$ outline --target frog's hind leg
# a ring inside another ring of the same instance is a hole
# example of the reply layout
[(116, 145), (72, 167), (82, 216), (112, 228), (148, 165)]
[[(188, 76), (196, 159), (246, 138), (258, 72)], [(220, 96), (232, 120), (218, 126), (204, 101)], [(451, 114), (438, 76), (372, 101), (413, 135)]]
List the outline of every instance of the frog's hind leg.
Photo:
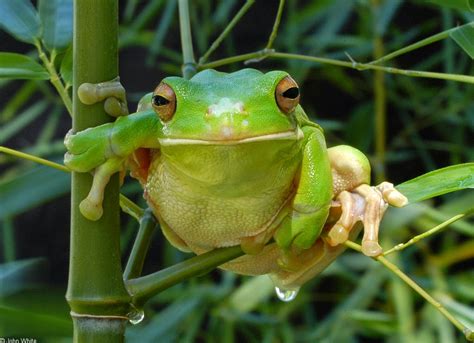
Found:
[(332, 170), (334, 193), (336, 197), (333, 207), (340, 207), (341, 215), (337, 221), (327, 233), (326, 240), (329, 245), (334, 246), (341, 244), (347, 240), (352, 229), (356, 222), (362, 221), (364, 228), (364, 235), (362, 241), (362, 252), (369, 256), (377, 256), (383, 252), (378, 242), (379, 225), (385, 211), (389, 204), (398, 207), (404, 206), (407, 202), (406, 198), (394, 188), (393, 184), (386, 182), (374, 187), (369, 186), (370, 178), (370, 166), (366, 157), (357, 149), (347, 146), (338, 146), (328, 150)]

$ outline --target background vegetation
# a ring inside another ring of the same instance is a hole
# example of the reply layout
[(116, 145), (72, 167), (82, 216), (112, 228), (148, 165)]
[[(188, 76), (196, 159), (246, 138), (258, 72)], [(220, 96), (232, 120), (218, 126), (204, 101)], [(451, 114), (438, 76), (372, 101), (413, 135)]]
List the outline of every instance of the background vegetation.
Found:
[[(158, 295), (145, 308), (145, 320), (127, 331), (129, 341), (153, 342), (159, 338), (164, 341), (224, 341), (275, 342), (310, 341), (347, 342), (354, 341), (453, 342), (464, 341), (464, 337), (431, 306), (375, 262), (359, 253), (348, 251), (320, 276), (307, 284), (292, 303), (283, 303), (277, 300), (266, 278), (250, 278), (219, 271), (177, 285)], [(355, 146), (368, 154), (374, 167), (374, 179), (387, 179), (397, 184), (428, 171), (450, 165), (474, 160), (474, 89), (470, 83), (383, 74), (299, 60), (269, 58), (247, 65), (261, 70), (286, 69), (301, 85), (303, 106), (313, 119), (324, 127), (329, 145), (344, 143)], [(69, 341), (73, 331), (64, 297), (67, 281), (69, 216), (69, 174), (1, 153), (0, 158), (0, 309), (0, 336), (31, 336), (50, 342)], [(287, 0), (278, 34), (272, 46), (278, 51), (324, 57), (346, 61), (368, 62), (427, 37), (474, 20), (469, 1), (366, 1), (326, 0), (304, 1)], [(55, 69), (61, 76), (64, 88), (70, 91), (72, 61), (70, 51), (72, 20), (70, 1), (62, 0), (33, 2), (40, 13), (30, 12), (42, 29), (41, 56), (26, 32), (11, 32), (5, 17), (7, 0), (0, 1), (0, 51), (20, 53), (43, 66), (18, 67), (14, 73), (8, 74), (12, 63), (4, 53), (0, 55), (0, 144), (60, 163), (65, 150), (61, 141), (71, 125), (67, 109), (55, 89), (59, 85), (45, 81)], [(180, 75), (182, 62), (176, 1), (121, 1), (120, 60), (120, 78), (127, 89), (130, 109), (134, 109), (139, 98), (154, 88), (163, 76)], [(460, 219), (446, 230), (390, 258), (458, 317), (474, 327), (474, 277), (474, 228), (470, 219)], [(278, 1), (191, 1), (191, 22), (196, 56), (201, 56), (244, 4), (251, 6), (208, 61), (260, 50), (266, 46), (278, 7)], [(382, 245), (391, 247), (431, 228), (454, 215), (471, 211), (474, 198), (471, 189), (398, 210), (390, 210), (382, 226)], [(471, 75), (473, 70), (470, 42), (474, 41), (474, 29), (469, 28), (385, 63), (396, 68)], [(158, 231), (154, 238), (144, 272), (152, 272), (188, 257), (170, 246)], [(122, 224), (122, 252), (125, 259), (131, 247), (137, 227), (136, 221), (124, 214)], [(144, 206), (138, 183), (128, 180), (121, 191)], [(241, 62), (218, 67), (224, 71), (237, 70), (245, 66)], [(60, 28), (52, 35), (45, 35), (51, 27)]]

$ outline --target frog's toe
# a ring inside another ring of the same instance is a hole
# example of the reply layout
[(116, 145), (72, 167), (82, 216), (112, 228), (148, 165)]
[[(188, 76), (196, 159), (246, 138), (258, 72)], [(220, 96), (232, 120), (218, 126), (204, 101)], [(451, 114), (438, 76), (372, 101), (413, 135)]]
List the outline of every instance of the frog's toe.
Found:
[(110, 115), (115, 117), (129, 114), (126, 99), (126, 92), (118, 77), (116, 79), (95, 84), (89, 83), (84, 83), (79, 86), (77, 92), (79, 100), (86, 105), (91, 105), (105, 100), (104, 107), (105, 111)]
[(71, 130), (67, 133), (64, 139), (64, 144), (69, 152), (76, 155), (86, 153), (92, 146), (97, 146), (97, 141), (96, 143), (94, 135), (90, 135), (90, 129), (85, 130), (77, 133), (75, 133)]
[[(364, 235), (362, 241), (362, 252), (368, 256), (378, 256), (383, 252), (378, 242), (378, 233), (381, 220), (389, 202), (385, 198), (382, 190), (377, 187), (370, 187), (367, 183), (359, 186), (352, 191), (344, 191), (339, 194), (337, 198), (337, 202), (341, 208), (341, 215), (338, 220), (328, 232), (325, 238), (326, 242), (331, 246), (336, 246), (345, 242), (348, 238), (351, 230), (358, 221), (362, 221), (364, 226)], [(386, 189), (390, 189), (385, 184)]]
[(74, 154), (67, 152), (64, 156), (64, 164), (70, 169), (77, 172), (86, 172), (90, 171), (96, 167), (106, 162), (106, 158), (102, 155), (96, 154), (96, 150), (91, 148), (85, 152), (80, 154)]
[(347, 228), (340, 224), (341, 223), (336, 223), (329, 231), (327, 235), (327, 241), (331, 246), (335, 246), (343, 243), (347, 240), (349, 236), (349, 232), (350, 228)]
[(83, 216), (90, 220), (95, 221), (96, 221), (101, 218), (103, 214), (102, 203), (102, 202), (97, 203), (88, 198), (87, 198), (80, 202), (79, 208)]
[(97, 168), (94, 172), (92, 186), (87, 197), (81, 202), (79, 207), (82, 214), (87, 218), (94, 221), (100, 219), (103, 213), (102, 204), (104, 197), (104, 190), (110, 179), (111, 175), (123, 169), (123, 159), (114, 158), (108, 160)]
[(382, 254), (382, 249), (378, 242), (378, 236), (380, 223), (385, 212), (389, 204), (385, 201), (381, 191), (376, 187), (371, 187), (368, 185), (364, 184), (353, 190), (364, 198), (365, 202), (364, 212), (362, 218), (364, 229), (364, 233), (362, 241), (362, 252), (368, 256), (376, 256)]
[(110, 98), (107, 98), (104, 104), (104, 108), (105, 112), (114, 117), (118, 117), (120, 116), (127, 115), (128, 113), (128, 109), (126, 103), (123, 102), (118, 99), (113, 97), (108, 97)]
[(382, 250), (383, 251), (381, 247), (377, 241), (366, 240), (362, 242), (362, 250), (363, 254), (367, 256), (374, 257), (379, 255), (382, 254)]
[(387, 182), (383, 182), (379, 185), (375, 187), (382, 193), (382, 195), (384, 200), (389, 204), (396, 207), (402, 207), (408, 204), (408, 199), (400, 192), (396, 189), (392, 183)]
[(341, 215), (338, 220), (328, 232), (326, 238), (326, 242), (331, 246), (336, 246), (341, 244), (348, 240), (349, 234), (356, 222), (362, 220), (365, 203), (364, 199), (360, 195), (346, 191), (342, 191), (337, 197), (337, 204), (340, 204), (341, 210), (342, 210)]

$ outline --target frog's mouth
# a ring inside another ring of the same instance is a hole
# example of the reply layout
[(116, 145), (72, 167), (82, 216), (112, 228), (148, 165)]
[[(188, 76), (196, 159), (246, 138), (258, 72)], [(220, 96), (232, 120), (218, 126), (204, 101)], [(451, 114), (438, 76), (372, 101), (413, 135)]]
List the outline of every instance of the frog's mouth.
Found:
[(159, 139), (160, 145), (164, 146), (181, 145), (234, 145), (265, 141), (293, 140), (301, 140), (304, 136), (303, 131), (298, 127), (296, 131), (289, 131), (256, 136), (237, 139), (227, 139), (213, 140), (199, 139), (177, 138), (167, 138)]

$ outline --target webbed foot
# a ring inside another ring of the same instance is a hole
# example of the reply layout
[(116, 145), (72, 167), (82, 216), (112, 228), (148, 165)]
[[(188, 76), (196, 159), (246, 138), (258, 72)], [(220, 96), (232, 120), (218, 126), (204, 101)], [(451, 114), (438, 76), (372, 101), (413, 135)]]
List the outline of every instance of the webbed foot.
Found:
[(327, 235), (326, 240), (329, 245), (334, 246), (344, 243), (348, 239), (350, 231), (357, 221), (363, 221), (364, 233), (362, 241), (362, 252), (368, 256), (378, 256), (383, 252), (378, 242), (378, 238), (379, 226), (385, 211), (389, 205), (400, 207), (406, 205), (408, 201), (406, 197), (394, 188), (393, 184), (384, 181), (380, 185), (372, 187), (366, 184), (362, 184), (352, 191), (343, 191), (336, 197), (336, 204), (340, 206), (342, 211), (340, 218), (329, 231)]

